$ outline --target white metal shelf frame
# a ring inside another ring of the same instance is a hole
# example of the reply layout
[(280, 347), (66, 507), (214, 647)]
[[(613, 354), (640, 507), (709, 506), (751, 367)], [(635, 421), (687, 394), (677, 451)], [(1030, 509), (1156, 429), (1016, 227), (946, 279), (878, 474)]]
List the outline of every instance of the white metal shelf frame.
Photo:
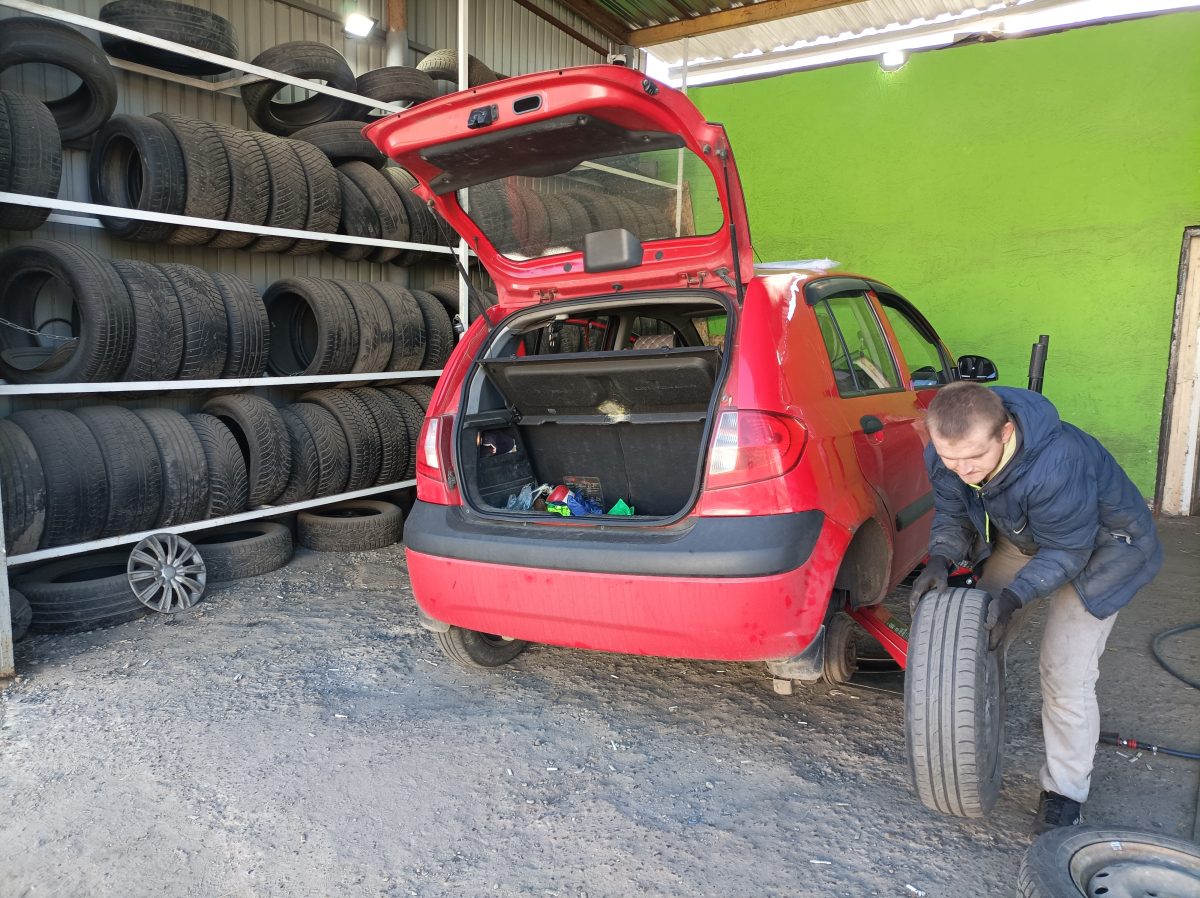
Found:
[[(273, 80), (391, 112), (405, 108), (185, 46), (26, 0), (0, 0), (3, 6), (208, 61), (245, 74), (241, 77), (215, 82), (181, 76), (125, 61), (114, 61), (118, 68), (215, 92), (226, 91), (260, 79)], [(268, 506), (228, 516), (9, 556), (0, 537), (0, 679), (15, 674), (7, 571), (8, 567), (130, 544), (155, 533), (186, 533), (310, 508), (414, 486), (415, 481), (408, 480), (280, 506)], [(444, 246), (251, 225), (32, 196), (0, 191), (0, 202), (52, 209), (55, 223), (91, 227), (102, 226), (100, 216), (160, 222), (299, 239), (318, 239), (330, 242), (427, 251), (452, 256), (456, 249)], [(0, 395), (7, 396), (178, 391), (247, 387), (288, 386), (437, 377), (441, 371), (426, 371), (158, 382), (121, 382), (98, 384), (0, 385)], [(456, 252), (465, 260), (466, 250), (461, 242)], [(466, 300), (461, 303), (461, 315), (467, 316)], [(0, 510), (0, 533), (3, 533), (3, 516)]]

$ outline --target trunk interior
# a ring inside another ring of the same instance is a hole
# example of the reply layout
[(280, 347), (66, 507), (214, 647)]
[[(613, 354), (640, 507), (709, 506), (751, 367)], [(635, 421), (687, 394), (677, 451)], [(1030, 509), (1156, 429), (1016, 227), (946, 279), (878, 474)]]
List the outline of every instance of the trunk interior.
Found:
[[(622, 499), (639, 519), (672, 517), (689, 509), (697, 491), (716, 388), (723, 378), (723, 348), (705, 341), (724, 343), (724, 306), (696, 305), (694, 296), (689, 307), (638, 307), (570, 314), (547, 323), (545, 313), (505, 340), (502, 335), (474, 368), (459, 432), (459, 459), (466, 496), (478, 510), (555, 517), (541, 506), (512, 508), (524, 487), (563, 485), (595, 501), (605, 513)], [(711, 334), (708, 324), (719, 317), (721, 334)], [(598, 515), (605, 523), (623, 519), (610, 515)]]

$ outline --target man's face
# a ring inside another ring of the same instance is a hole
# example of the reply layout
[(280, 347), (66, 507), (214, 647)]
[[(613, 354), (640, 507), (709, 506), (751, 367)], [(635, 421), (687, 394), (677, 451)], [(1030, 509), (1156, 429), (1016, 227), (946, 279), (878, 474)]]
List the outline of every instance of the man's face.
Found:
[(979, 425), (969, 431), (963, 438), (956, 440), (947, 440), (931, 429), (930, 434), (935, 450), (945, 466), (967, 484), (977, 485), (996, 468), (1003, 453), (1004, 444), (1012, 437), (1014, 426), (1011, 422), (1006, 422), (999, 437), (993, 436), (989, 424)]

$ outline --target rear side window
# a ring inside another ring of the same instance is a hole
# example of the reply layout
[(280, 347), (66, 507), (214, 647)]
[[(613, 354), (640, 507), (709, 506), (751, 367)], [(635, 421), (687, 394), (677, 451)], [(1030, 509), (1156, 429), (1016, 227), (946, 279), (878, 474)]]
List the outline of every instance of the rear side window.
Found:
[(925, 333), (918, 323), (912, 320), (902, 309), (895, 306), (884, 297), (882, 301), (884, 312), (895, 335), (914, 389), (926, 389), (950, 382), (950, 371), (936, 343)]
[(848, 294), (821, 301), (814, 309), (822, 335), (833, 369), (839, 393), (845, 395), (888, 391), (901, 389), (898, 373), (881, 326), (868, 299), (865, 294)]

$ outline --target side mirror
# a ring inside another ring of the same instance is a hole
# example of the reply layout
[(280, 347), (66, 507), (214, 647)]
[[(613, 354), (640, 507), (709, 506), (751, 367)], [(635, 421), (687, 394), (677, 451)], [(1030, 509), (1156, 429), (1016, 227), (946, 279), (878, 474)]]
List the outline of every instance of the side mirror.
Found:
[(959, 358), (957, 363), (960, 379), (964, 380), (984, 383), (998, 381), (998, 372), (994, 363), (986, 357), (975, 355), (964, 355)]
[(634, 234), (623, 228), (613, 229), (588, 233), (584, 238), (584, 271), (589, 272), (601, 272), (632, 268), (640, 265), (643, 260), (643, 250), (641, 242)]

